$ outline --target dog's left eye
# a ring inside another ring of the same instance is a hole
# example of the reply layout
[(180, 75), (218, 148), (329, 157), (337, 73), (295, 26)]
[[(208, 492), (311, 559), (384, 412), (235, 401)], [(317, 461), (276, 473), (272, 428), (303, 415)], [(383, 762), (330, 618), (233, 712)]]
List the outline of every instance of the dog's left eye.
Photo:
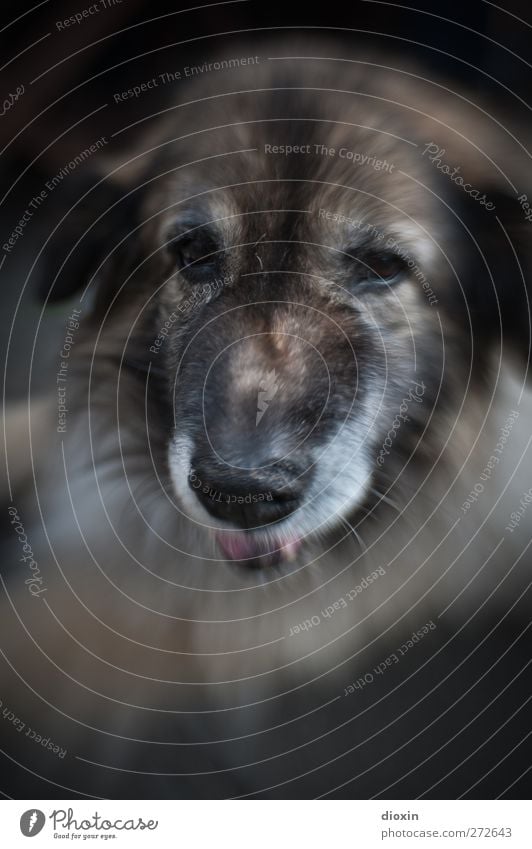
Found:
[(186, 277), (193, 281), (214, 270), (219, 260), (219, 247), (215, 238), (210, 232), (204, 229), (199, 229), (192, 232), (187, 232), (170, 238), (167, 244), (167, 249), (179, 271)]
[(380, 252), (357, 257), (354, 271), (357, 282), (364, 283), (387, 284), (389, 285), (399, 281), (404, 274), (406, 265), (403, 259), (392, 251), (388, 252)]

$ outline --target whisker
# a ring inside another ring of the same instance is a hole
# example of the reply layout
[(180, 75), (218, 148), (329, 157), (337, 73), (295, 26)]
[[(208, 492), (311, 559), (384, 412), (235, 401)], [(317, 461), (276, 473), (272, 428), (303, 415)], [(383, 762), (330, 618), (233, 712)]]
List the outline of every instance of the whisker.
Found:
[(370, 491), (386, 504), (390, 506), (394, 509), (401, 515), (402, 509), (396, 504), (387, 496), (375, 488), (370, 486)]
[(359, 544), (364, 553), (367, 554), (368, 549), (361, 536), (345, 517), (340, 517), (340, 520), (344, 526), (346, 526), (348, 530), (352, 533)]

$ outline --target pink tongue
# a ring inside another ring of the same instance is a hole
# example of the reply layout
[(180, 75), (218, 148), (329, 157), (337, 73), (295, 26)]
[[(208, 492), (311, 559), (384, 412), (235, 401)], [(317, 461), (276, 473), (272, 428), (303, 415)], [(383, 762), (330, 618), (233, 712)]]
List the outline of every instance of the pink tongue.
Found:
[(298, 540), (293, 540), (283, 544), (273, 541), (268, 543), (244, 532), (236, 533), (225, 533), (219, 532), (216, 536), (218, 544), (226, 560), (249, 560), (255, 558), (280, 559), (293, 560), (300, 544)]

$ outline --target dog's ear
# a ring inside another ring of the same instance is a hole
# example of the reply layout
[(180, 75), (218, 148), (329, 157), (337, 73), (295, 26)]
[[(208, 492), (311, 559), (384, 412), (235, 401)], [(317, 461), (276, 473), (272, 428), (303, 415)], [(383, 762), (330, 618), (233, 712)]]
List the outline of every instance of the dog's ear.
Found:
[(141, 191), (127, 181), (89, 168), (83, 174), (75, 173), (69, 176), (67, 185), (55, 194), (49, 234), (39, 262), (40, 273), (37, 294), (41, 301), (49, 303), (69, 298), (89, 284), (100, 289), (126, 260), (130, 266), (138, 252), (138, 212), (141, 201)]
[(510, 353), (519, 357), (526, 367), (532, 363), (532, 318), (531, 314), (532, 292), (532, 242), (531, 223), (526, 220), (526, 212), (519, 198), (490, 185), (480, 187), (481, 196), (485, 196), (490, 206), (481, 205), (478, 200), (468, 197), (461, 188), (456, 191), (452, 208), (461, 233), (452, 252), (458, 285), (449, 305), (454, 318), (460, 315), (467, 331), (471, 332), (476, 359), (485, 358), (497, 345), (503, 354)]
[(526, 366), (531, 362), (532, 245), (532, 176), (529, 157), (530, 127), (522, 122), (517, 111), (500, 102), (484, 102), (477, 92), (456, 91), (445, 81), (424, 79), (422, 75), (394, 75), (387, 96), (396, 100), (411, 122), (414, 115), (419, 154), (438, 182), (438, 195), (447, 206), (443, 216), (455, 218), (456, 243), (451, 247), (452, 260), (458, 283), (449, 305), (454, 318), (467, 323), (476, 357), (491, 352), (495, 344), (524, 357)]

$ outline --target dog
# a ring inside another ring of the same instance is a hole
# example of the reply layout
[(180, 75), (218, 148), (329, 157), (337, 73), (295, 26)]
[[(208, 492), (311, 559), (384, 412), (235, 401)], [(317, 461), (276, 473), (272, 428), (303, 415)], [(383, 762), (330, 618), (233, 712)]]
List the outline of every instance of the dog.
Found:
[[(370, 772), (395, 749), (380, 737), (348, 757), (352, 738), (330, 735), (372, 704), (381, 686), (398, 686), (431, 660), (443, 679), (437, 654), (471, 622), (523, 621), (519, 604), (529, 579), (526, 519), (509, 529), (510, 517), (530, 487), (528, 220), (518, 197), (526, 194), (526, 160), (518, 127), (417, 69), (394, 69), (392, 61), (340, 59), (322, 45), (273, 43), (252, 63), (200, 75), (158, 120), (126, 130), (131, 143), (82, 184), (49, 245), (43, 302), (65, 301), (65, 328), (46, 414), (28, 417), (27, 437), (33, 469), (33, 486), (14, 492), (9, 521), (14, 550), (29, 558), (4, 574), (3, 651), (8, 709), (66, 755), (54, 756), (20, 737), (24, 788), (35, 781), (51, 795), (231, 796), (347, 793), (425, 792), (426, 777), (408, 785), (408, 754), (386, 772)], [(20, 423), (6, 448), (24, 438)], [(450, 793), (444, 782), (432, 792)]]

